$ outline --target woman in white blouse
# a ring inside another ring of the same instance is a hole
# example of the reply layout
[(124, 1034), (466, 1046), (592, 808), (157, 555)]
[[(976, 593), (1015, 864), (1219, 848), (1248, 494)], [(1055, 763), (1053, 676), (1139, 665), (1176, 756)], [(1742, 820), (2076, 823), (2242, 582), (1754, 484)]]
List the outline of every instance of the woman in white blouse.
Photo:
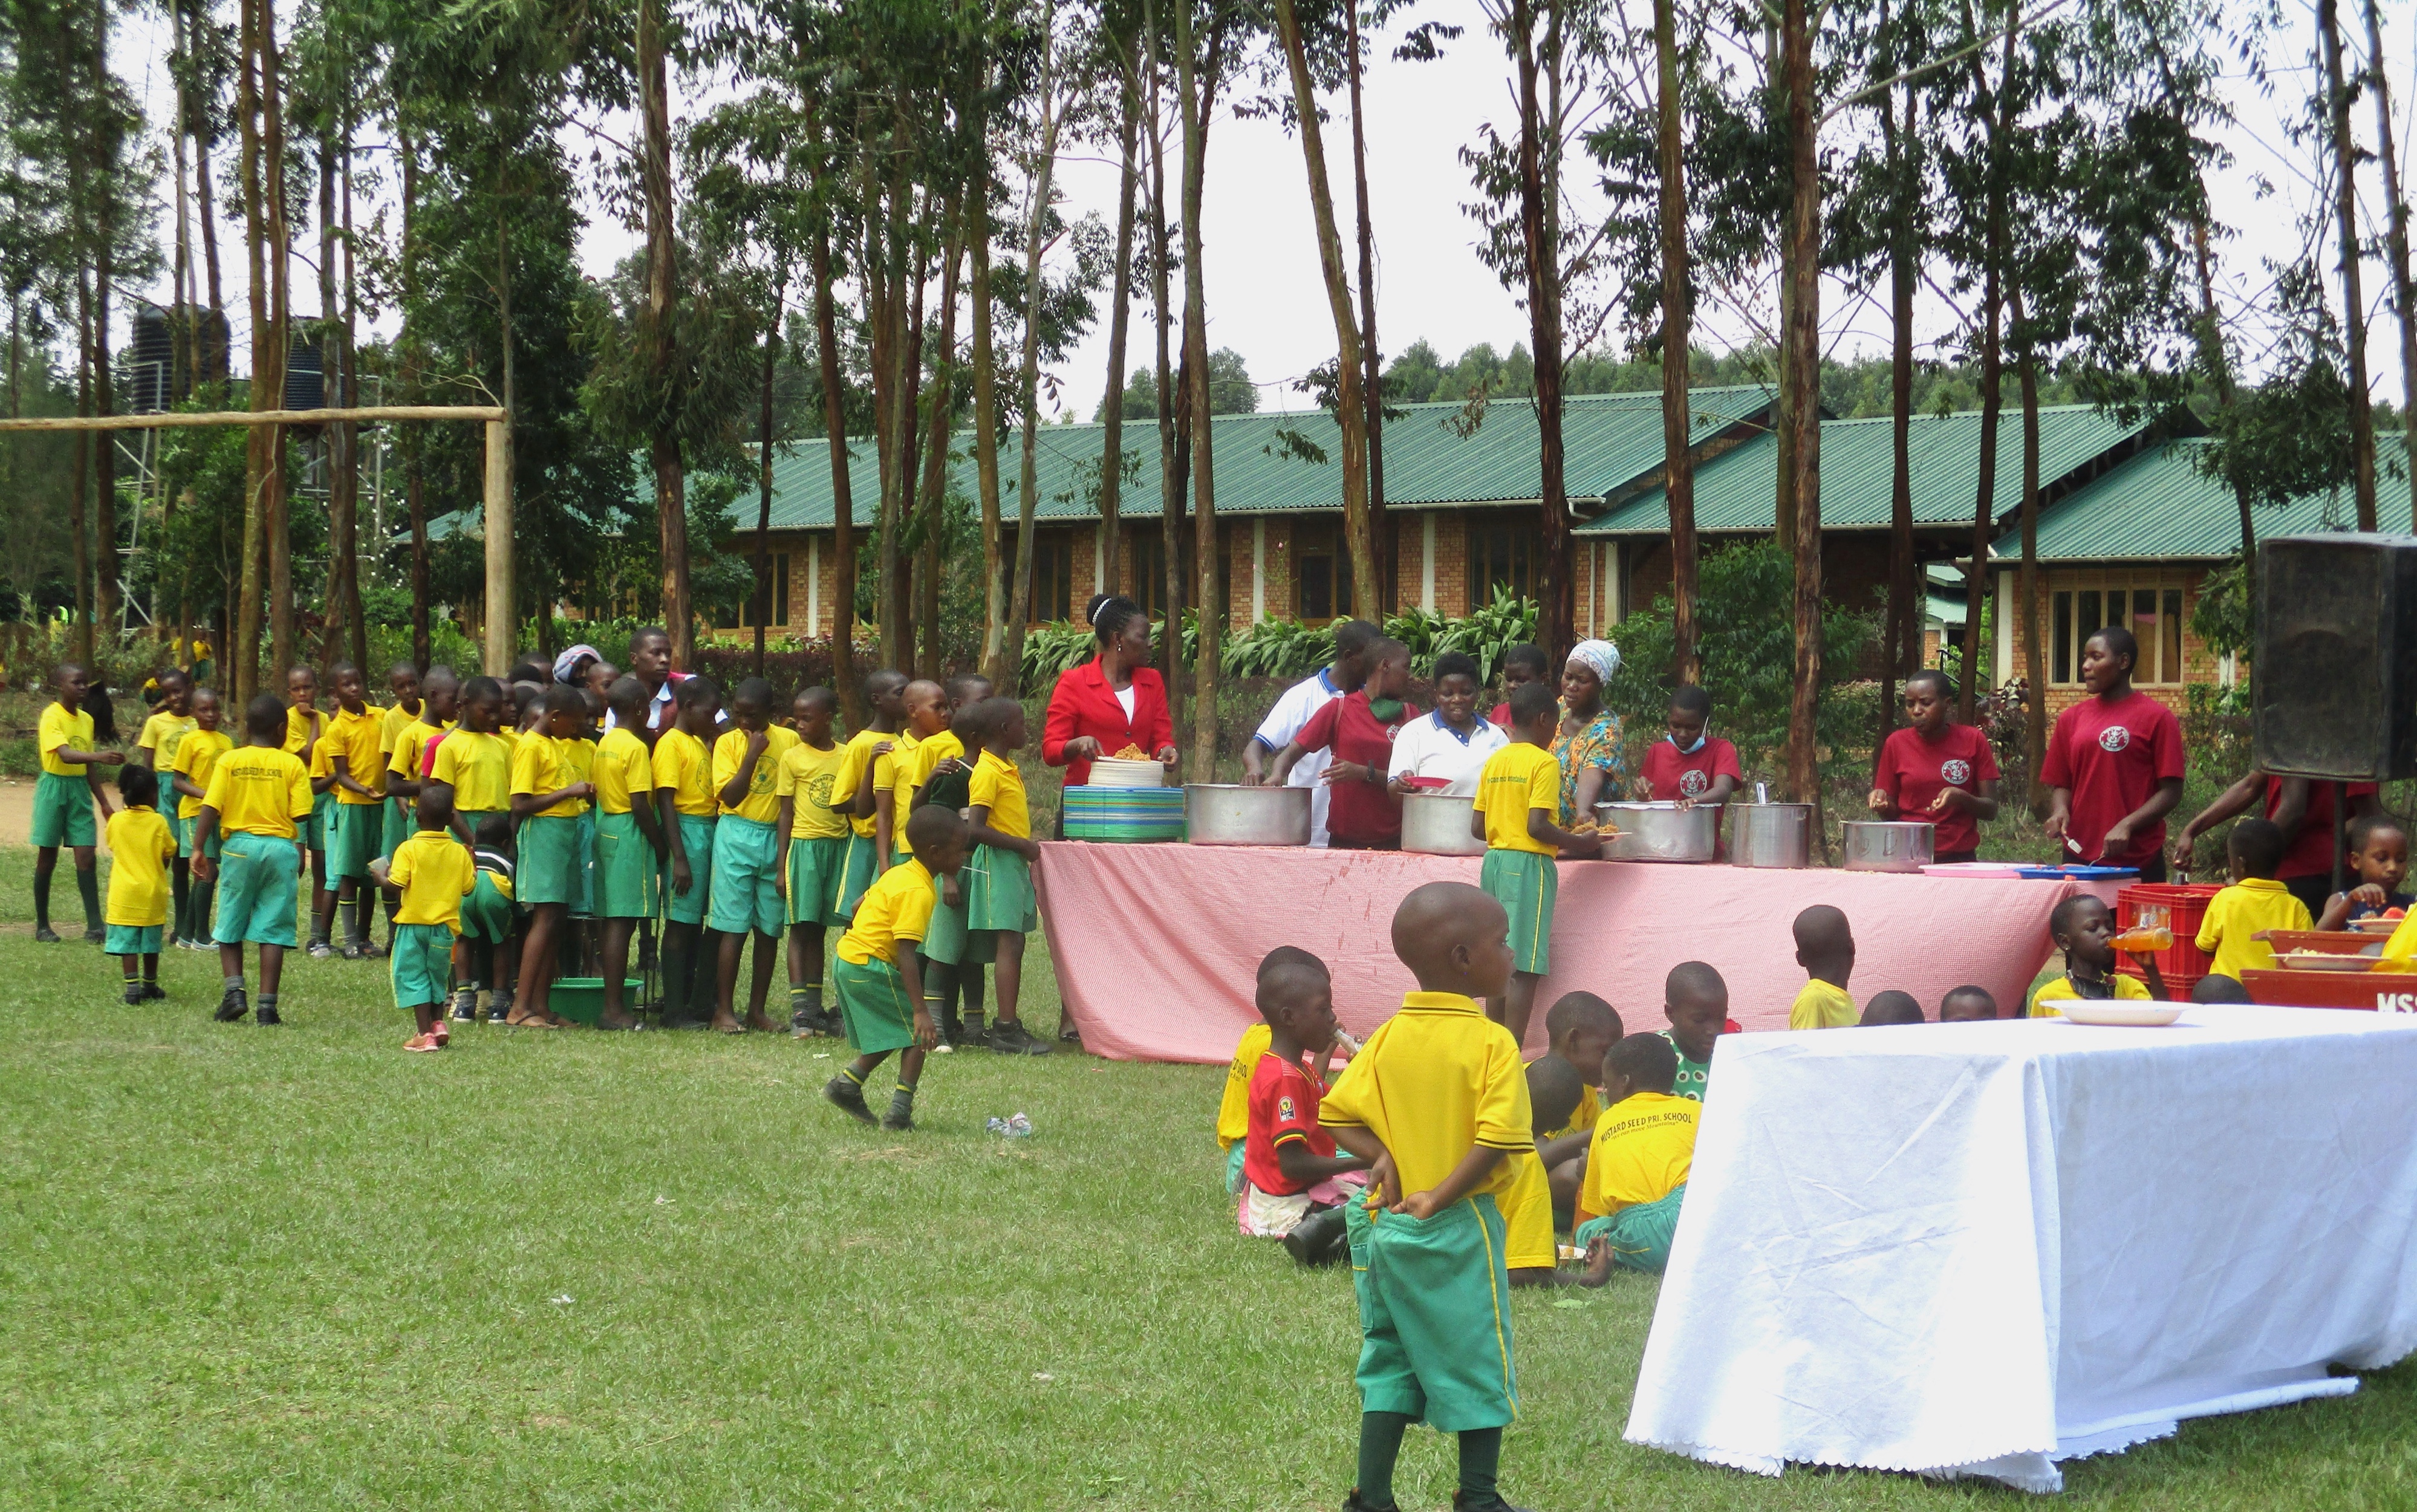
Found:
[(1437, 658), (1434, 679), (1435, 712), (1405, 724), (1394, 737), (1391, 787), (1395, 792), (1443, 791), (1462, 795), (1474, 794), (1478, 779), (1489, 756), (1509, 743), (1506, 733), (1479, 715), (1480, 677), (1475, 660), (1460, 653), (1448, 653)]

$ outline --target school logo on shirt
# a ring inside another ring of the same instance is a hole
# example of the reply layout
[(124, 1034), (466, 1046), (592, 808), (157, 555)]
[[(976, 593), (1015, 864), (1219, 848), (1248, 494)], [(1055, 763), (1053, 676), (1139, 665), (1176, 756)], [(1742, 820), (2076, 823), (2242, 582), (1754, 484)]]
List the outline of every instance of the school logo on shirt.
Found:
[(828, 808), (836, 773), (827, 770), (814, 776), (809, 782), (808, 793), (810, 802), (816, 807)]
[(2098, 738), (2098, 743), (2105, 751), (2111, 753), (2120, 753), (2127, 748), (2131, 738), (2131, 733), (2127, 727), (2118, 725), (2103, 730)]
[(1949, 759), (1942, 763), (1940, 773), (1941, 782), (1951, 786), (1960, 786), (1969, 781), (1972, 774), (1970, 764), (1961, 759)]
[(1279, 1097), (1277, 1116), (1279, 1122), (1288, 1122), (1294, 1120), (1296, 1113), (1296, 1105), (1292, 1096), (1286, 1095)]
[(1709, 779), (1700, 769), (1690, 769), (1680, 775), (1678, 785), (1681, 794), (1690, 797), (1701, 796), (1709, 788)]

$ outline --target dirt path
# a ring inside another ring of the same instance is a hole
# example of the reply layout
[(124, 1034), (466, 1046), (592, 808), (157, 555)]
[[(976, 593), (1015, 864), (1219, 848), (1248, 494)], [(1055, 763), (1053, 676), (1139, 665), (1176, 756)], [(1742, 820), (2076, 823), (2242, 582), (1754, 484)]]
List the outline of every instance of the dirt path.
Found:
[(30, 832), (36, 782), (31, 778), (0, 778), (0, 842), (20, 846), (30, 845)]

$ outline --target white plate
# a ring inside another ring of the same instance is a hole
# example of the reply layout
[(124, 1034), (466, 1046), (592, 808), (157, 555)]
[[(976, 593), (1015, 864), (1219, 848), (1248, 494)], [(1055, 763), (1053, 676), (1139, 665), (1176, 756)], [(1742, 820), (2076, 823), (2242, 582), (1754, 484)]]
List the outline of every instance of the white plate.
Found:
[(2349, 928), (2361, 933), (2388, 935), (2394, 931), (2404, 920), (2398, 918), (2370, 917), (2350, 922)]
[(2180, 1016), (2183, 1005), (2169, 1003), (2114, 1000), (2065, 1000), (2057, 1004), (2063, 1016), (2072, 1022), (2088, 1025), (2152, 1027), (2172, 1024)]
[(2310, 951), (2287, 953), (2277, 959), (2277, 965), (2286, 970), (2345, 973), (2364, 973), (2377, 966), (2379, 958), (2362, 954), (2336, 954)]

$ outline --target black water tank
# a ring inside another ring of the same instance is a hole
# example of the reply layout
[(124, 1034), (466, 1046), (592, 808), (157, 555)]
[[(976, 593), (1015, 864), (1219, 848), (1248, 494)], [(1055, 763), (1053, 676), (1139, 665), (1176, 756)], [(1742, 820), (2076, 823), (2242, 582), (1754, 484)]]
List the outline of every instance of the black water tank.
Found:
[(135, 310), (131, 344), (124, 358), (127, 371), (127, 390), (123, 408), (126, 413), (147, 414), (166, 410), (183, 397), (183, 386), (176, 381), (175, 342), (168, 311), (157, 306), (141, 306)]
[(320, 348), (317, 340), (295, 337), (290, 346), (283, 393), (282, 408), (289, 410), (306, 410), (325, 407), (324, 378)]
[(2417, 777), (2417, 537), (2337, 533), (2271, 539), (2258, 545), (2256, 644), (2252, 676), (2255, 764), (2268, 773), (2342, 780), (2390, 781)]

